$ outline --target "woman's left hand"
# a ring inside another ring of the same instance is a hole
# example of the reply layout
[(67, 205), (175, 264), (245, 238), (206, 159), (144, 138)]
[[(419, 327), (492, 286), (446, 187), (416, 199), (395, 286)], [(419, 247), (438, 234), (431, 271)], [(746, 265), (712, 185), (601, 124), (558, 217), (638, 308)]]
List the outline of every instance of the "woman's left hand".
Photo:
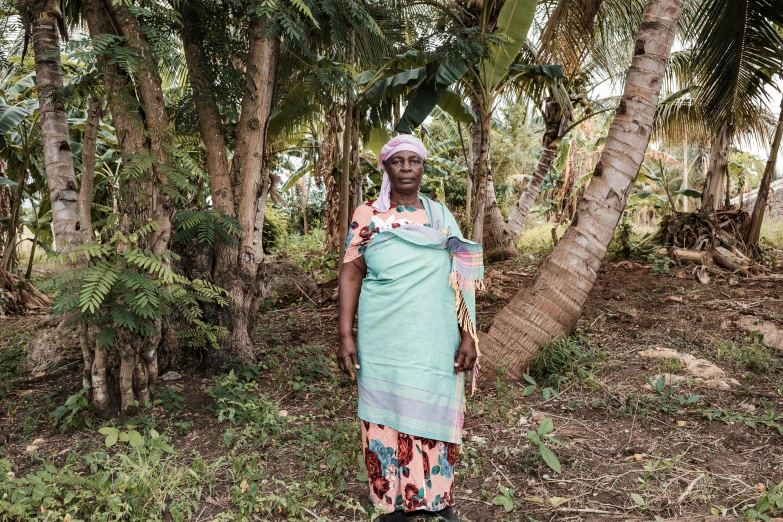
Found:
[(461, 342), (458, 350), (455, 356), (455, 361), (454, 368), (456, 373), (463, 371), (472, 369), (477, 359), (477, 353), (474, 341), (470, 335), (464, 335)]

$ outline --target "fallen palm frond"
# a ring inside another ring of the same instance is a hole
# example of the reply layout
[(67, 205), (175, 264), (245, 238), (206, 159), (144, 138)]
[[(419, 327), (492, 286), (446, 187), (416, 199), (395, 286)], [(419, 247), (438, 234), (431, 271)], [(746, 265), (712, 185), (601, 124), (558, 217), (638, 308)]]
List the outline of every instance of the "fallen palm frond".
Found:
[(23, 313), (27, 311), (36, 310), (48, 307), (51, 303), (51, 299), (46, 295), (42, 293), (33, 285), (31, 281), (26, 280), (0, 268), (0, 315)]
[(729, 209), (715, 212), (697, 212), (691, 213), (673, 212), (662, 219), (658, 230), (638, 244), (637, 248), (661, 246), (654, 251), (655, 257), (672, 259), (681, 263), (690, 263), (707, 267), (717, 267), (747, 276), (759, 273), (762, 269), (758, 262), (747, 255), (748, 251), (741, 232), (749, 217), (748, 211), (738, 208)]

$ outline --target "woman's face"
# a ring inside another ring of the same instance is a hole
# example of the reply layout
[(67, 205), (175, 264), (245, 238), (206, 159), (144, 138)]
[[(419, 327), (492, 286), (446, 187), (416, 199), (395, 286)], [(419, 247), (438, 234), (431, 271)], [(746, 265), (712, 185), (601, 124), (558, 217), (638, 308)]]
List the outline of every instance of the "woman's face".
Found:
[(385, 161), (384, 165), (390, 181), (392, 192), (399, 194), (408, 194), (417, 193), (421, 182), (424, 166), (424, 161), (417, 153), (410, 151), (400, 151), (391, 156)]

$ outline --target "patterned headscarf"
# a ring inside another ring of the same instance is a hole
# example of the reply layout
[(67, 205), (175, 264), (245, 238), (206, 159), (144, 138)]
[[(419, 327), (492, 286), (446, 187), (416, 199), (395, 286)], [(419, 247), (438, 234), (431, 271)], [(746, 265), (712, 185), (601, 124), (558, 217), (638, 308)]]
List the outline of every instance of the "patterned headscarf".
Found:
[(373, 208), (379, 212), (385, 212), (389, 210), (390, 206), (391, 185), (387, 174), (385, 168), (384, 162), (391, 156), (400, 151), (408, 151), (417, 153), (425, 162), (429, 153), (420, 139), (411, 135), (401, 134), (391, 139), (383, 148), (379, 156), (379, 167), (384, 173), (379, 198), (372, 204)]

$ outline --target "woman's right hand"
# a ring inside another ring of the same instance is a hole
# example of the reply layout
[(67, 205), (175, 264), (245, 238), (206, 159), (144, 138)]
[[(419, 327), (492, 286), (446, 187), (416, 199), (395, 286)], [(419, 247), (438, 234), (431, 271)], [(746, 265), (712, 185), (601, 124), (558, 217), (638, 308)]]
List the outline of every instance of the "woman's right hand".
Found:
[(358, 361), (358, 353), (353, 337), (349, 338), (342, 338), (340, 344), (337, 354), (338, 367), (347, 375), (352, 379), (355, 379), (354, 368), (358, 370), (360, 367)]

